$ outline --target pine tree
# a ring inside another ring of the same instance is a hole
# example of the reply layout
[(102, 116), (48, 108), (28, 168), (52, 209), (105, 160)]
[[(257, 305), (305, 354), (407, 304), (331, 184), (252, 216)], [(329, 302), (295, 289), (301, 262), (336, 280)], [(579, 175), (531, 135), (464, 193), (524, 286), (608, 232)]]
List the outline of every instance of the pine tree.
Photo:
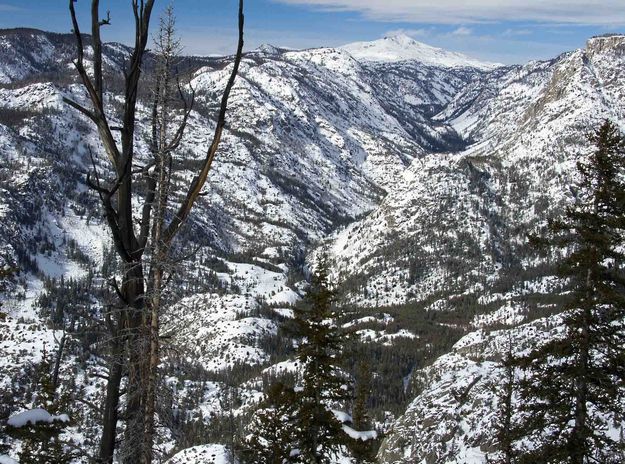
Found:
[(353, 407), (352, 412), (353, 426), (358, 430), (369, 430), (371, 423), (368, 413), (367, 405), (370, 393), (371, 393), (371, 374), (369, 365), (366, 360), (359, 361), (356, 377), (356, 381)]
[(502, 362), (503, 379), (496, 389), (496, 393), (498, 396), (498, 413), (495, 425), (496, 438), (497, 444), (497, 452), (494, 457), (489, 457), (487, 462), (494, 464), (510, 464), (514, 463), (517, 455), (517, 450), (515, 442), (520, 437), (518, 428), (515, 426), (514, 419), (515, 408), (514, 405), (514, 398), (517, 387), (516, 374), (516, 366), (517, 360), (514, 358), (512, 350), (512, 341), (509, 337), (508, 343), (508, 347), (506, 355)]
[(322, 258), (317, 272), (313, 275), (310, 289), (303, 303), (295, 309), (295, 318), (294, 323), (296, 335), (302, 340), (297, 349), (297, 358), (303, 367), (303, 378), (301, 390), (298, 395), (295, 432), (300, 452), (297, 462), (308, 463), (331, 463), (341, 448), (347, 442), (341, 425), (330, 408), (339, 403), (349, 401), (349, 389), (346, 381), (340, 370), (342, 346), (341, 335), (335, 323), (336, 316), (334, 306), (335, 292), (329, 287), (326, 260)]
[(611, 425), (621, 423), (623, 415), (622, 388), (625, 381), (625, 274), (622, 268), (624, 257), (622, 246), (625, 241), (625, 140), (613, 124), (607, 121), (590, 137), (596, 148), (586, 163), (578, 163), (580, 180), (575, 204), (567, 209), (564, 220), (550, 223), (550, 236), (541, 243), (560, 250), (567, 256), (561, 263), (559, 274), (570, 282), (571, 290), (565, 297), (564, 333), (519, 362), (526, 372), (521, 384), (525, 437), (531, 443), (520, 457), (520, 463), (560, 463), (581, 464), (599, 462), (606, 464), (621, 462), (622, 444), (607, 433)]
[[(72, 449), (68, 447), (69, 443), (64, 441), (60, 436), (67, 424), (61, 421), (55, 421), (51, 423), (44, 423), (31, 424), (21, 427), (8, 427), (8, 433), (14, 438), (21, 441), (21, 449), (19, 455), (19, 462), (23, 464), (68, 464), (76, 458)], [(68, 395), (58, 395), (52, 374), (52, 365), (44, 346), (42, 361), (37, 367), (35, 374), (36, 407), (42, 408), (54, 416), (66, 412), (70, 404)]]
[(294, 390), (280, 382), (275, 382), (268, 388), (267, 397), (255, 414), (248, 428), (249, 434), (243, 442), (244, 451), (242, 458), (244, 462), (252, 464), (282, 464), (286, 462), (291, 462), (291, 455), (296, 446), (293, 439), (295, 405), (296, 399)]
[[(352, 412), (352, 423), (356, 431), (370, 431), (372, 426), (368, 411), (367, 405), (371, 389), (371, 373), (368, 361), (364, 360), (358, 364), (355, 381), (355, 391)], [(349, 440), (349, 446), (352, 455), (357, 463), (366, 463), (375, 462), (375, 456), (380, 440), (378, 438), (369, 440), (355, 439)]]

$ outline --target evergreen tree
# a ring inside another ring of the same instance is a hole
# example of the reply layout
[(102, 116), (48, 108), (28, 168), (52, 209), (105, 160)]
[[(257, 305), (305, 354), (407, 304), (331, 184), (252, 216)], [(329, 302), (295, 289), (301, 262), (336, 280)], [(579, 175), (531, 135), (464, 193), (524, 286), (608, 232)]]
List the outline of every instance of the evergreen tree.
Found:
[[(371, 374), (369, 365), (366, 360), (362, 360), (358, 365), (355, 381), (355, 391), (352, 412), (352, 420), (353, 426), (356, 431), (370, 431), (372, 426), (367, 407), (369, 396), (371, 392)], [(380, 441), (379, 438), (365, 440), (358, 438), (352, 438), (349, 443), (349, 447), (352, 455), (357, 463), (366, 463), (375, 462), (375, 455)]]
[(243, 445), (244, 449), (242, 458), (243, 462), (254, 464), (281, 464), (292, 461), (291, 453), (295, 448), (292, 434), (294, 429), (294, 418), (296, 398), (294, 390), (280, 382), (275, 382), (268, 388), (267, 397), (255, 414), (248, 428), (249, 434), (245, 439)]
[(352, 413), (353, 424), (356, 430), (369, 430), (371, 423), (368, 413), (367, 403), (371, 392), (371, 373), (369, 365), (365, 359), (359, 362), (356, 374), (355, 392)]
[(322, 258), (317, 272), (313, 275), (310, 289), (302, 304), (296, 307), (294, 323), (296, 335), (301, 341), (297, 348), (297, 359), (302, 364), (303, 376), (301, 390), (298, 395), (295, 432), (300, 452), (297, 462), (308, 463), (331, 463), (346, 440), (341, 424), (332, 411), (331, 407), (350, 400), (349, 389), (346, 381), (340, 370), (342, 346), (341, 335), (335, 323), (336, 317), (333, 304), (335, 297), (334, 291), (329, 287), (326, 260)]
[(590, 138), (596, 148), (586, 163), (578, 163), (580, 180), (575, 204), (567, 209), (564, 220), (550, 223), (550, 236), (541, 243), (560, 250), (567, 256), (561, 263), (559, 274), (570, 282), (571, 290), (565, 297), (564, 333), (521, 360), (519, 364), (526, 370), (521, 383), (525, 441), (532, 444), (524, 450), (519, 463), (561, 463), (580, 464), (601, 462), (605, 464), (621, 462), (622, 445), (608, 431), (612, 424), (620, 424), (623, 416), (623, 387), (625, 380), (625, 274), (622, 268), (624, 257), (622, 247), (625, 242), (625, 141), (615, 126), (607, 120)]
[[(67, 425), (64, 421), (55, 421), (50, 423), (41, 422), (20, 427), (9, 427), (8, 432), (12, 437), (21, 441), (21, 450), (19, 454), (19, 463), (24, 464), (68, 464), (76, 458), (72, 449), (68, 447), (69, 443), (64, 441), (60, 436)], [(44, 347), (42, 362), (37, 367), (35, 375), (37, 397), (36, 401), (37, 407), (41, 408), (53, 415), (65, 414), (70, 404), (68, 395), (57, 395), (52, 373), (52, 366)]]
[(487, 462), (494, 464), (510, 464), (514, 463), (517, 455), (517, 449), (514, 442), (519, 438), (519, 429), (515, 427), (514, 418), (515, 409), (514, 406), (514, 398), (517, 387), (516, 376), (516, 360), (513, 355), (512, 350), (512, 342), (509, 338), (507, 354), (502, 362), (503, 379), (500, 385), (495, 389), (498, 396), (498, 413), (495, 427), (497, 446), (497, 452), (494, 457), (488, 457)]

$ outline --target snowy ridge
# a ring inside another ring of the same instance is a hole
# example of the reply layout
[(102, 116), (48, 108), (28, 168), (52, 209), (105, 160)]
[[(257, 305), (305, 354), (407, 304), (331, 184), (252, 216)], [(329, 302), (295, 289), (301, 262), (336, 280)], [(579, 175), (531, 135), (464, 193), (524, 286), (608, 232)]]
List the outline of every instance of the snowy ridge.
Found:
[[(361, 220), (351, 224), (335, 236), (332, 242), (332, 254), (336, 262), (335, 270), (339, 279), (349, 282), (349, 301), (366, 306), (402, 304), (412, 301), (424, 301), (440, 292), (481, 295), (506, 275), (502, 266), (513, 264), (528, 269), (525, 232), (533, 230), (550, 216), (557, 215), (573, 197), (569, 186), (574, 179), (577, 160), (589, 152), (590, 147), (585, 135), (607, 116), (624, 127), (625, 121), (624, 55), (620, 51), (625, 39), (611, 38), (612, 46), (603, 46), (606, 39), (591, 39), (587, 48), (564, 55), (554, 62), (531, 63), (524, 67), (508, 69), (497, 84), (499, 88), (493, 97), (488, 97), (492, 89), (488, 83), (485, 87), (486, 99), (467, 89), (473, 100), (461, 115), (453, 117), (452, 125), (469, 119), (477, 123), (457, 128), (468, 138), (476, 139), (476, 143), (460, 153), (438, 154), (416, 159), (377, 209)], [(464, 97), (459, 93), (456, 102)]]
[(515, 356), (524, 353), (558, 334), (559, 321), (558, 317), (549, 319), (542, 319), (513, 329), (501, 331), (480, 331), (469, 334), (459, 341), (450, 353), (441, 357), (432, 365), (414, 374), (411, 381), (424, 385), (424, 389), (411, 404), (404, 415), (396, 422), (380, 450), (379, 461), (386, 464), (405, 464), (439, 462), (454, 464), (484, 464), (489, 454), (496, 452), (496, 438), (494, 434), (498, 408), (497, 396), (504, 374), (501, 363), (502, 356), (511, 342)]
[[(389, 346), (401, 342), (420, 343), (417, 333), (394, 326), (394, 333), (368, 328), (397, 324), (382, 306), (455, 315), (468, 301), (473, 314), (450, 325), (469, 332), (447, 355), (405, 380), (413, 385), (426, 378), (429, 383), (391, 432), (383, 449), (381, 462), (418, 462), (417, 457), (459, 463), (483, 463), (491, 438), (474, 433), (473, 427), (488, 427), (491, 415), (489, 381), (496, 383), (498, 356), (508, 329), (523, 347), (557, 333), (557, 318), (534, 320), (537, 312), (550, 310), (547, 301), (531, 305), (527, 301), (558, 290), (559, 284), (526, 249), (525, 233), (561, 211), (570, 199), (575, 162), (590, 150), (582, 134), (608, 116), (625, 128), (625, 37), (591, 38), (587, 47), (546, 62), (500, 68), (427, 47), (406, 38), (389, 39), (370, 46), (292, 51), (265, 46), (245, 56), (231, 99), (229, 121), (210, 181), (182, 241), (198, 251), (190, 266), (180, 269), (181, 296), (163, 327), (183, 361), (202, 372), (221, 375), (237, 368), (256, 373), (235, 387), (241, 404), (235, 409), (224, 398), (230, 387), (223, 381), (189, 380), (184, 373), (171, 370), (165, 382), (176, 404), (190, 404), (186, 414), (204, 420), (231, 411), (238, 416), (250, 411), (261, 398), (261, 374), (299, 370), (290, 359), (273, 365), (262, 341), (276, 336), (279, 317), (290, 317), (292, 304), (300, 297), (301, 282), (292, 281), (308, 252), (329, 236), (334, 273), (354, 314), (344, 327), (355, 329), (363, 342)], [(96, 198), (85, 188), (84, 173), (91, 167), (87, 147), (98, 153), (99, 143), (92, 126), (60, 103), (65, 94), (81, 99), (82, 89), (71, 80), (57, 78), (68, 69), (71, 52), (64, 37), (28, 30), (0, 34), (1, 44), (9, 43), (0, 56), (0, 155), (0, 266), (22, 267), (0, 312), (0, 369), (11, 374), (0, 379), (0, 388), (15, 388), (14, 397), (24, 394), (11, 379), (27, 379), (31, 366), (41, 361), (45, 346), (51, 352), (61, 334), (50, 329), (36, 306), (47, 278), (82, 278), (101, 269), (109, 243)], [(214, 110), (231, 66), (227, 58), (193, 58), (198, 65), (192, 81), (199, 98), (180, 151), (186, 168), (202, 157), (212, 130)], [(104, 390), (104, 380), (89, 381), (105, 369), (90, 358), (76, 378), (80, 394), (96, 403)], [(170, 462), (227, 462), (229, 451), (219, 444), (183, 451)], [(83, 422), (70, 431), (82, 440), (94, 440), (99, 431), (86, 408)], [(469, 395), (478, 406), (454, 403), (454, 393), (478, 379)], [(139, 134), (149, 134), (149, 107), (141, 106), (138, 115)], [(173, 450), (173, 437), (163, 421), (161, 447), (166, 454)], [(126, 50), (111, 44), (107, 63), (114, 67)], [(138, 137), (137, 156), (142, 159), (149, 153), (144, 138)], [(20, 46), (20, 36), (25, 44), (43, 44), (39, 54)], [(120, 95), (106, 95), (108, 108), (114, 108)], [(192, 279), (204, 285), (189, 291), (183, 284)], [(91, 301), (87, 307), (95, 313), (101, 309), (101, 301)], [(190, 168), (179, 173), (183, 180), (193, 176)], [(380, 307), (381, 316), (370, 316), (372, 307)]]
[(378, 40), (369, 42), (358, 42), (345, 45), (341, 48), (349, 53), (359, 61), (368, 62), (385, 62), (416, 61), (426, 65), (449, 68), (470, 67), (485, 70), (491, 70), (501, 66), (500, 64), (485, 62), (474, 59), (462, 54), (448, 51), (419, 42), (404, 34), (388, 36)]

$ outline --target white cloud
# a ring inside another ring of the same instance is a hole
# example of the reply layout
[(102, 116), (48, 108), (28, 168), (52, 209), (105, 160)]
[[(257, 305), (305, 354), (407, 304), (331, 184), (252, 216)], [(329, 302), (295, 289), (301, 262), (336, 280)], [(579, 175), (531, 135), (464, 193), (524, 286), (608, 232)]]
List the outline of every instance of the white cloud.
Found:
[(469, 2), (465, 0), (438, 0), (434, 3), (430, 0), (272, 0), (280, 3), (296, 5), (304, 5), (328, 11), (350, 11), (359, 12), (369, 19), (387, 21), (448, 24), (474, 23), (500, 21), (533, 21), (599, 25), (625, 25), (625, 1), (621, 0), (477, 0)]
[(532, 34), (532, 31), (528, 29), (514, 29), (510, 28), (505, 30), (502, 34), (504, 36), (508, 37), (523, 36), (527, 36)]
[(461, 36), (468, 36), (473, 34), (473, 30), (469, 28), (462, 26), (458, 28), (451, 32), (452, 35)]
[(385, 36), (406, 35), (412, 37), (427, 37), (433, 35), (435, 32), (435, 28), (428, 28), (410, 29), (406, 29), (402, 28), (400, 29), (396, 29), (388, 31), (384, 34)]

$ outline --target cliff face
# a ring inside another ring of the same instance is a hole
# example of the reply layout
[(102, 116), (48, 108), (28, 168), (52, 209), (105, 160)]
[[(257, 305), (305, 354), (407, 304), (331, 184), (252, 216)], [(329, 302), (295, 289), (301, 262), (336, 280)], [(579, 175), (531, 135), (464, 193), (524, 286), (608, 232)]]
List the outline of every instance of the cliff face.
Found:
[[(473, 66), (454, 54), (454, 66), (426, 65), (416, 60), (359, 61), (340, 48), (289, 51), (267, 45), (246, 55), (232, 95), (225, 137), (207, 188), (179, 245), (180, 256), (199, 249), (191, 262), (181, 266), (172, 287), (172, 309), (163, 326), (172, 332), (172, 361), (186, 365), (171, 369), (164, 389), (189, 418), (210, 422), (230, 409), (239, 414), (250, 410), (261, 395), (261, 373), (298, 369), (288, 358), (293, 343), (279, 339), (278, 325), (302, 293), (304, 258), (325, 240), (331, 251), (332, 273), (340, 283), (341, 300), (349, 309), (342, 322), (377, 352), (393, 360), (394, 348), (410, 352), (406, 365), (393, 371), (393, 378), (377, 378), (379, 390), (392, 386), (398, 397), (380, 395), (380, 420), (415, 395), (415, 400), (390, 431), (380, 453), (381, 462), (483, 462), (492, 445), (491, 424), (497, 401), (491, 387), (498, 382), (500, 352), (510, 334), (520, 349), (557, 334), (558, 317), (548, 316), (553, 304), (548, 295), (561, 289), (551, 267), (528, 249), (526, 236), (571, 201), (576, 162), (590, 151), (584, 135), (606, 117), (625, 127), (625, 37), (591, 38), (587, 47), (548, 61), (510, 67)], [(0, 369), (11, 374), (0, 379), (0, 388), (14, 389), (13, 397), (24, 401), (28, 366), (41, 360), (60, 334), (49, 328), (50, 308), (56, 308), (53, 279), (65, 282), (61, 295), (78, 293), (82, 281), (104, 287), (104, 268), (111, 265), (110, 242), (97, 199), (85, 185), (85, 173), (92, 168), (88, 149), (100, 153), (97, 135), (88, 122), (62, 104), (64, 94), (80, 99), (83, 91), (71, 72), (72, 37), (29, 30), (0, 31), (0, 265), (22, 269), (3, 296)], [(178, 158), (181, 180), (190, 178), (212, 132), (214, 112), (228, 75), (229, 58), (187, 58), (198, 97)], [(64, 368), (61, 377), (75, 381), (87, 401), (100, 403), (105, 383), (88, 380), (105, 372), (97, 349), (88, 355), (76, 340), (67, 354), (67, 364), (80, 363), (80, 376)], [(119, 102), (119, 83), (112, 77), (123, 65), (128, 49), (115, 43), (105, 47), (110, 87), (105, 100), (113, 115)], [(86, 443), (98, 436), (98, 418), (86, 407), (79, 406), (81, 421), (73, 431)], [(148, 157), (149, 105), (145, 102), (138, 109), (138, 160)], [(98, 315), (105, 302), (100, 295), (79, 301), (80, 309)], [(452, 344), (464, 334), (454, 348), (428, 367), (421, 363)], [(171, 451), (173, 434), (164, 418), (162, 448)], [(106, 161), (95, 159), (99, 170), (105, 173)], [(237, 407), (231, 407), (234, 388)]]
[[(575, 192), (576, 162), (588, 154), (591, 148), (585, 136), (606, 118), (625, 128), (625, 41), (623, 36), (591, 38), (585, 49), (566, 54), (551, 63), (530, 64), (509, 74), (506, 86), (478, 112), (482, 127), (478, 131), (484, 138), (466, 151), (445, 157), (445, 162), (411, 166), (414, 177), (402, 193), (391, 192), (382, 205), (397, 218), (406, 218), (404, 224), (429, 224), (411, 237), (417, 226), (409, 225), (392, 235), (398, 240), (408, 238), (417, 248), (416, 258), (437, 262), (447, 249), (439, 245), (426, 246), (445, 233), (449, 256), (459, 249), (466, 267), (459, 272), (449, 265), (433, 276), (428, 266), (423, 278), (411, 286), (400, 276), (408, 274), (408, 268), (399, 259), (389, 260), (375, 278), (396, 276), (392, 295), (400, 302), (412, 295), (416, 305), (425, 300), (424, 311), (459, 310), (453, 299), (473, 297), (468, 333), (445, 355), (429, 366), (417, 371), (412, 377), (419, 393), (403, 415), (394, 425), (381, 448), (379, 457), (381, 463), (484, 463), (495, 450), (494, 422), (498, 409), (497, 393), (503, 377), (500, 360), (510, 344), (514, 353), (521, 353), (561, 333), (558, 315), (552, 315), (561, 285), (552, 274), (554, 269), (527, 246), (526, 234), (551, 217), (560, 215), (564, 206), (571, 203)], [(374, 213), (357, 226), (364, 237), (381, 227)], [(437, 198), (454, 205), (442, 211)], [(625, 424), (615, 424), (615, 429), (605, 433), (616, 433)], [(409, 191), (417, 193), (411, 201), (406, 199)], [(347, 273), (349, 268), (338, 264), (337, 269)], [(376, 249), (376, 241), (369, 239), (371, 249)], [(359, 246), (352, 242), (346, 253)], [(359, 302), (356, 290), (350, 298)], [(349, 258), (338, 262), (349, 263)]]

